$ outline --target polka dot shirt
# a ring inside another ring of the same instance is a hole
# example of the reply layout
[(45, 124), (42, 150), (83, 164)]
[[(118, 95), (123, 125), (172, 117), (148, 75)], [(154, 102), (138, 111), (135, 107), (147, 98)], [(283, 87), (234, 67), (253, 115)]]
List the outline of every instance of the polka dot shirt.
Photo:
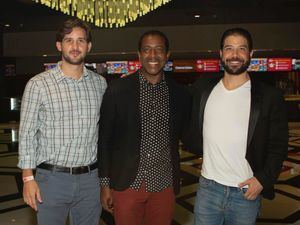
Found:
[(132, 188), (138, 190), (141, 186), (142, 182), (145, 182), (147, 192), (158, 192), (168, 187), (172, 186), (172, 168), (170, 150), (170, 130), (169, 125), (170, 113), (169, 92), (167, 84), (164, 79), (160, 82), (154, 85), (148, 82), (140, 72), (139, 82), (140, 80), (140, 97), (139, 106), (141, 118), (141, 136), (140, 155), (140, 159), (137, 176), (134, 181), (130, 186)]

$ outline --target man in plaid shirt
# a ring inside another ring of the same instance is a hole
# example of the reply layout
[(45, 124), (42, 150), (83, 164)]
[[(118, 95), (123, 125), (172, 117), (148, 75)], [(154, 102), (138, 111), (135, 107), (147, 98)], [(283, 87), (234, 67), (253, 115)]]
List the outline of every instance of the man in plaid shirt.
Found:
[[(97, 161), (98, 123), (100, 117), (99, 112), (103, 94), (107, 86), (104, 78), (84, 67), (84, 60), (91, 47), (91, 39), (90, 28), (79, 19), (71, 19), (66, 21), (58, 31), (56, 39), (56, 46), (62, 55), (62, 59), (55, 68), (39, 74), (30, 79), (26, 86), (22, 100), (19, 145), (19, 161), (18, 165), (23, 171), (23, 177), (24, 187), (23, 191), (24, 201), (36, 211), (39, 225), (64, 225), (69, 214), (72, 225), (98, 225), (101, 210)], [(37, 170), (34, 178), (33, 169)]]

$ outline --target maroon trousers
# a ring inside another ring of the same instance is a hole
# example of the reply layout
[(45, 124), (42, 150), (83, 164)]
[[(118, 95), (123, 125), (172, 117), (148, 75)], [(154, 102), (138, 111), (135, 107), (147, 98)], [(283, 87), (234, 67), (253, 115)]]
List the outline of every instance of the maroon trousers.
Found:
[(172, 221), (174, 210), (175, 200), (175, 196), (172, 187), (167, 188), (159, 192), (146, 192), (144, 183), (141, 187), (138, 191), (133, 189), (129, 188), (123, 191), (113, 191), (114, 207), (114, 217), (116, 225), (142, 225), (142, 221), (144, 225), (170, 225)]

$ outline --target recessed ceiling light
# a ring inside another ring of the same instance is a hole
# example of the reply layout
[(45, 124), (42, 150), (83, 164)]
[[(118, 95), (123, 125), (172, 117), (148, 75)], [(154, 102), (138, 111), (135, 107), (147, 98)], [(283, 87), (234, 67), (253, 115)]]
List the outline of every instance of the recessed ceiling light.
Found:
[(197, 14), (193, 16), (196, 18), (200, 18), (200, 16), (201, 15)]
[(41, 56), (46, 57), (49, 55), (45, 54)]
[(3, 26), (7, 27), (10, 27), (10, 24), (6, 24)]
[(126, 52), (121, 52), (121, 54), (126, 54)]

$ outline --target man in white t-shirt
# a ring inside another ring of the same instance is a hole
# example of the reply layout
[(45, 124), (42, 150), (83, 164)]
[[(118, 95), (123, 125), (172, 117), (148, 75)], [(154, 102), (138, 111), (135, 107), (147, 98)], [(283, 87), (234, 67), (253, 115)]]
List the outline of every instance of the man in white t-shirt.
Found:
[(195, 151), (203, 152), (203, 164), (194, 211), (196, 225), (254, 225), (260, 208), (261, 196), (270, 199), (274, 199), (274, 185), (280, 172), (282, 164), (287, 152), (288, 132), (286, 113), (284, 101), (280, 91), (275, 88), (251, 79), (247, 71), (252, 53), (252, 39), (250, 34), (247, 30), (240, 28), (233, 28), (224, 32), (221, 41), (220, 55), (225, 72), (221, 79), (199, 80), (193, 87), (193, 109), (191, 119), (190, 131), (184, 141), (189, 148)]

